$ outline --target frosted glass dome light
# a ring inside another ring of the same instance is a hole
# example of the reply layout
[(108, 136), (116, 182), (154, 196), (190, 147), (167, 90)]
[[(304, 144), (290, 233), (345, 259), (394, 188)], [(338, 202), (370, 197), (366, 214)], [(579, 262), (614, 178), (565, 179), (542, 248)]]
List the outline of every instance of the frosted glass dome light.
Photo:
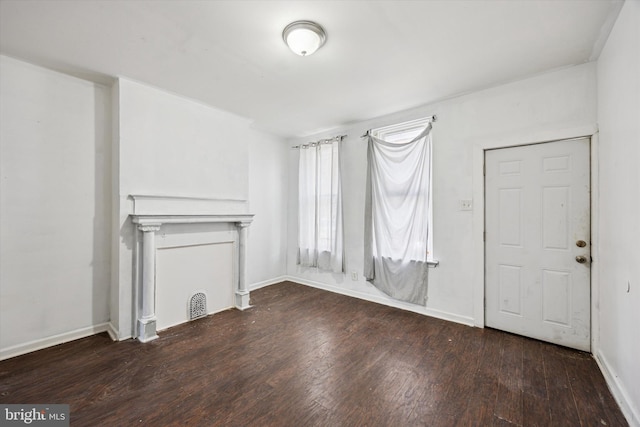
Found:
[(307, 56), (312, 54), (324, 44), (326, 40), (326, 35), (323, 29), (319, 24), (309, 21), (295, 21), (285, 27), (282, 35), (285, 42), (292, 51), (298, 55), (303, 56)]

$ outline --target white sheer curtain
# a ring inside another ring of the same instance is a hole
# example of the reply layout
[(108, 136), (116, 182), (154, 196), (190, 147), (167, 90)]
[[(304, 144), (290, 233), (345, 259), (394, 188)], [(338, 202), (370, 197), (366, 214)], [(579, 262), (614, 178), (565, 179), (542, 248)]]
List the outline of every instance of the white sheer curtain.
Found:
[(340, 138), (331, 141), (301, 146), (299, 152), (299, 179), (298, 264), (302, 266), (316, 267), (338, 273), (343, 271), (343, 234), (342, 199), (340, 169)]
[(369, 135), (368, 148), (368, 169), (365, 211), (365, 251), (364, 274), (366, 279), (393, 298), (425, 306), (427, 294), (427, 259), (429, 228), (429, 210), (431, 170), (431, 123), (419, 135), (409, 142), (400, 144), (387, 142)]

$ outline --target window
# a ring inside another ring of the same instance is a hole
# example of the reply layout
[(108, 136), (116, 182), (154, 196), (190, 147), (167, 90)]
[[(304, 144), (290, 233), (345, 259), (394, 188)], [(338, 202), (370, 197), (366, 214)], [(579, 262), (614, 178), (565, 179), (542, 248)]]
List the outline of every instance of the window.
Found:
[(431, 217), (431, 118), (423, 120), (408, 122), (373, 130), (369, 134), (366, 202), (365, 207), (365, 242), (364, 276), (375, 286), (395, 299), (421, 305), (426, 304), (427, 292), (427, 272), (432, 256), (432, 239), (430, 231)]
[(343, 272), (343, 251), (342, 200), (340, 174), (340, 148), (341, 138), (334, 139), (300, 146), (299, 167), (298, 230), (298, 264), (302, 266), (314, 267), (335, 272)]
[[(431, 118), (425, 118), (392, 125), (371, 130), (371, 134), (375, 137), (388, 143), (399, 144), (410, 142), (424, 131), (431, 121)], [(427, 217), (427, 224), (429, 231), (426, 242), (422, 241), (413, 242), (411, 259), (420, 259), (419, 254), (426, 252), (428, 261), (433, 261), (433, 234), (432, 187), (431, 165), (432, 161), (431, 150), (429, 150), (428, 166), (429, 174), (428, 180), (427, 199), (428, 206)], [(405, 195), (395, 193), (391, 195), (394, 199), (391, 203), (398, 204)], [(420, 196), (414, 192), (409, 195), (414, 198)], [(393, 254), (381, 254), (385, 256), (390, 256)]]

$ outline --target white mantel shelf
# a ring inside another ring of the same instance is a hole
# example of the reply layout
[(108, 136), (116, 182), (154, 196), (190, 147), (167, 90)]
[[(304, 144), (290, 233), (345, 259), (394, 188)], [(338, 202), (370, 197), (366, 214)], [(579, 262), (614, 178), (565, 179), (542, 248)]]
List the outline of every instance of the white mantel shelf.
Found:
[(254, 214), (246, 213), (248, 204), (245, 200), (211, 199), (188, 197), (132, 195), (133, 205), (132, 221), (140, 232), (135, 234), (141, 241), (140, 249), (141, 251), (139, 267), (141, 271), (140, 277), (142, 281), (139, 294), (138, 305), (140, 311), (137, 321), (137, 334), (139, 342), (147, 342), (157, 338), (155, 304), (156, 282), (156, 272), (155, 261), (156, 253), (155, 234), (166, 224), (196, 224), (219, 223), (234, 224), (238, 233), (238, 272), (235, 286), (235, 307), (241, 310), (249, 309), (249, 294), (246, 279), (247, 229), (253, 220)]
[(141, 225), (183, 224), (214, 223), (243, 223), (250, 224), (253, 220), (254, 214), (210, 215), (150, 215), (132, 215), (132, 222)]

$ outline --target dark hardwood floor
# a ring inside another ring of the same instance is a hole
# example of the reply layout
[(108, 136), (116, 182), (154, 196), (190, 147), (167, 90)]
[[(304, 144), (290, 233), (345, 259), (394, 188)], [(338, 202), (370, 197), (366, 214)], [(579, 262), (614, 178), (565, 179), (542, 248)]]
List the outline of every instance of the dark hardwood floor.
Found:
[(145, 345), (131, 340), (114, 344), (105, 333), (0, 362), (0, 403), (70, 403), (72, 426), (210, 426), (214, 425), (293, 426), (623, 426), (627, 425), (591, 355), (498, 331), (468, 327), (286, 282), (252, 292), (253, 309), (243, 312), (231, 310), (166, 330), (159, 339)]

